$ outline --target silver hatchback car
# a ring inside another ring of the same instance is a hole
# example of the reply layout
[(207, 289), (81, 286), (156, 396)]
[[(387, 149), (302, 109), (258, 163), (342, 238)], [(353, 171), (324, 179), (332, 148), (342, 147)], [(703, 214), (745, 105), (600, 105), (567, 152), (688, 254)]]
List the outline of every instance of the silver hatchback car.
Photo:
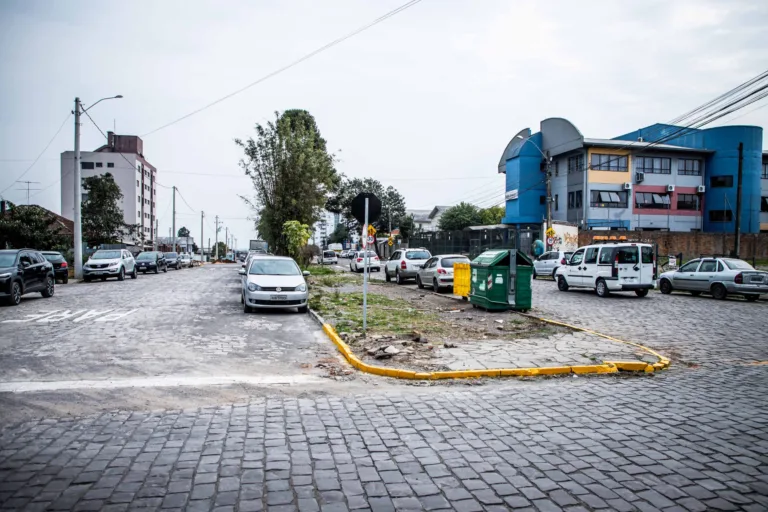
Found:
[(242, 281), (241, 300), (245, 314), (249, 313), (252, 308), (297, 308), (299, 313), (306, 313), (308, 309), (308, 290), (305, 278), (310, 272), (302, 272), (297, 263), (292, 258), (273, 256), (263, 256), (250, 259), (249, 266), (238, 271), (243, 277)]
[(748, 263), (740, 259), (728, 258), (703, 258), (689, 261), (676, 270), (665, 272), (659, 277), (659, 285), (661, 293), (668, 294), (675, 290), (687, 291), (695, 296), (707, 292), (717, 299), (724, 299), (730, 294), (743, 296), (749, 301), (756, 301), (761, 294), (768, 294), (768, 272), (756, 270)]
[(469, 257), (459, 254), (435, 255), (426, 261), (418, 272), (416, 279), (419, 288), (432, 287), (433, 291), (438, 293), (443, 289), (452, 288), (454, 279), (454, 264), (459, 263), (470, 263)]

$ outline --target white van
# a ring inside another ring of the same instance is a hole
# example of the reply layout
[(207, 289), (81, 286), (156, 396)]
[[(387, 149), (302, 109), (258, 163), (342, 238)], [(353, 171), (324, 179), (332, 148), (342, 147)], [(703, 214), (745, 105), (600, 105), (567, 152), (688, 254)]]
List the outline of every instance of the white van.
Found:
[(623, 242), (607, 242), (583, 247), (574, 252), (567, 264), (557, 269), (556, 276), (559, 290), (566, 291), (572, 287), (581, 287), (595, 289), (599, 297), (607, 297), (611, 292), (626, 291), (634, 291), (637, 296), (645, 297), (650, 289), (656, 288), (656, 265), (654, 248), (651, 244)]
[(334, 265), (338, 264), (338, 258), (336, 252), (331, 250), (326, 250), (322, 252), (318, 262), (322, 265), (328, 264), (332, 264)]

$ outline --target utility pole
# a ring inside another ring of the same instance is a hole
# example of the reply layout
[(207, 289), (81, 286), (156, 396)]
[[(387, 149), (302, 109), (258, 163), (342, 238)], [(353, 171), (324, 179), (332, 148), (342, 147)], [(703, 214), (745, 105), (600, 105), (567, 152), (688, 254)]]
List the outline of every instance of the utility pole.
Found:
[[(547, 205), (547, 230), (552, 229), (552, 205), (553, 201), (551, 185), (552, 180), (551, 177), (551, 157), (549, 157), (549, 153), (547, 150), (547, 155), (545, 156), (547, 160), (546, 173), (546, 183)], [(549, 250), (551, 247), (546, 243), (546, 248)]]
[(175, 203), (176, 187), (174, 186), (172, 187), (173, 193), (172, 206), (173, 210), (172, 215), (173, 215), (172, 220), (172, 251), (176, 251), (176, 237), (175, 218), (176, 212), (175, 207)]
[(74, 230), (73, 238), (74, 246), (74, 251), (75, 279), (82, 279), (83, 275), (82, 246), (81, 200), (81, 175), (80, 152), (80, 114), (81, 106), (79, 97), (75, 97), (74, 117), (75, 129), (74, 154), (74, 175), (73, 179), (74, 201), (74, 212), (73, 216)]
[(159, 227), (159, 218), (158, 220), (156, 217), (154, 235), (155, 233), (154, 242), (154, 250), (157, 251), (158, 247), (158, 239), (159, 235), (158, 231)]
[(742, 193), (743, 175), (743, 142), (740, 142), (738, 148), (738, 170), (737, 187), (736, 208), (735, 231), (735, 244), (733, 258), (739, 258), (740, 250), (741, 224)]
[(215, 242), (214, 246), (215, 256), (214, 261), (218, 261), (218, 239), (219, 225), (218, 216), (219, 215), (215, 216)]
[(226, 249), (228, 252), (229, 246), (229, 236), (228, 227), (225, 227), (225, 241)]
[(202, 260), (204, 243), (203, 232), (204, 211), (201, 211), (201, 232), (200, 239), (201, 245), (200, 243), (201, 255), (201, 262)]

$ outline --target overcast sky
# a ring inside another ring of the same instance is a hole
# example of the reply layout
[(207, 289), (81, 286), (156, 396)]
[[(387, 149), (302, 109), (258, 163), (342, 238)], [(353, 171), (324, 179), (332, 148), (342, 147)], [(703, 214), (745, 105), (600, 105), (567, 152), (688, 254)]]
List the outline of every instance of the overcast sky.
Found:
[[(411, 209), (467, 200), (489, 206), (504, 195), (503, 178), (497, 174), (497, 162), (509, 139), (522, 128), (538, 129), (540, 119), (565, 116), (588, 137), (612, 137), (652, 123), (670, 120), (768, 68), (768, 2), (759, 0), (521, 1), (424, 0), (400, 14), (295, 67), (180, 123), (143, 137), (145, 157), (158, 168), (159, 183), (177, 186), (191, 207), (177, 199), (177, 226), (186, 225), (197, 239), (202, 209), (208, 217), (205, 239), (212, 234), (213, 217), (218, 214), (244, 247), (253, 232), (248, 209), (236, 196), (251, 193), (251, 184), (237, 165), (241, 154), (231, 140), (252, 136), (254, 123), (270, 120), (274, 112), (299, 107), (313, 114), (330, 148), (341, 158), (337, 168), (349, 177), (372, 177), (399, 189)], [(47, 144), (71, 109), (75, 95), (87, 104), (118, 93), (125, 98), (102, 103), (90, 112), (103, 131), (142, 135), (234, 91), (301, 56), (365, 24), (405, 2), (401, 0), (256, 1), (134, 0), (129, 2), (4, 0), (0, 2), (0, 105), (0, 191), (13, 183)], [(22, 179), (41, 182), (30, 186), (43, 189), (30, 202), (60, 211), (59, 154), (74, 147), (71, 119), (39, 161)], [(751, 111), (754, 105), (715, 124), (768, 124), (768, 108)], [(169, 189), (159, 189), (160, 234), (166, 234), (171, 222)], [(105, 142), (97, 129), (83, 119), (82, 150), (93, 150)], [(23, 204), (27, 195), (14, 184), (3, 196)]]

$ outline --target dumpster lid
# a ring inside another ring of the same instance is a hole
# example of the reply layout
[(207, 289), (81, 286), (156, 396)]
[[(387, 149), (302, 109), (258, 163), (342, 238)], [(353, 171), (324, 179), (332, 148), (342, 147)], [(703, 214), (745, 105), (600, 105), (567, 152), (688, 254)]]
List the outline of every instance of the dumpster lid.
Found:
[[(509, 262), (510, 249), (501, 249), (499, 250), (490, 250), (481, 254), (470, 263), (475, 266), (482, 266), (484, 267), (502, 265), (509, 266), (510, 260)], [(518, 266), (532, 266), (532, 260), (526, 255), (520, 251), (516, 251), (516, 257), (515, 264)]]

